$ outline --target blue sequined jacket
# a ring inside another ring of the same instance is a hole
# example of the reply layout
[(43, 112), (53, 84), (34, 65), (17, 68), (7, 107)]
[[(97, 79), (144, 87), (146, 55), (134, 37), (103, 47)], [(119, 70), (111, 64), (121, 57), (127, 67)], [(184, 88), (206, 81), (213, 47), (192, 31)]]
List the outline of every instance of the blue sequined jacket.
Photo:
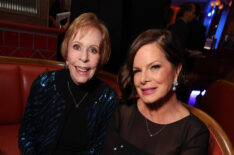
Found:
[[(68, 101), (64, 98), (59, 89), (63, 89), (63, 86), (60, 88), (56, 82), (56, 74), (67, 74), (68, 71), (64, 70), (59, 70), (45, 73), (37, 77), (33, 83), (31, 89), (24, 114), (24, 117), (19, 130), (19, 147), (21, 153), (27, 155), (31, 154), (35, 155), (40, 154), (52, 154), (58, 140), (58, 136), (61, 128), (64, 116), (66, 114), (67, 104)], [(103, 144), (104, 139), (106, 132), (107, 123), (115, 106), (117, 102), (116, 97), (116, 93), (106, 84), (100, 81), (100, 84), (98, 90), (99, 94), (93, 101), (89, 107), (88, 112), (85, 119), (88, 136), (87, 134), (88, 144), (84, 149), (76, 153), (78, 154), (93, 154), (97, 155), (102, 154)], [(63, 81), (67, 79), (62, 79)]]

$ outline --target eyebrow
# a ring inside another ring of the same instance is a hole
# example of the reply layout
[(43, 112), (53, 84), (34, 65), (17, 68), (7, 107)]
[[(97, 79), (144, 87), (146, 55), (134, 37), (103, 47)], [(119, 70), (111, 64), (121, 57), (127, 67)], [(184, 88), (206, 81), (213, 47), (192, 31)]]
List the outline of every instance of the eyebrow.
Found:
[[(155, 62), (159, 62), (160, 61), (156, 60), (152, 62), (148, 64), (147, 63), (147, 67), (148, 67), (155, 63)], [(137, 67), (133, 66), (133, 70), (135, 67), (135, 69), (139, 69), (139, 67)]]
[(76, 43), (83, 44), (81, 42), (74, 40), (72, 40), (72, 43)]
[[(73, 39), (72, 43), (78, 43), (82, 45), (84, 45), (80, 42), (78, 41), (74, 41)], [(99, 48), (100, 46), (95, 44), (91, 44), (90, 46), (94, 46)]]

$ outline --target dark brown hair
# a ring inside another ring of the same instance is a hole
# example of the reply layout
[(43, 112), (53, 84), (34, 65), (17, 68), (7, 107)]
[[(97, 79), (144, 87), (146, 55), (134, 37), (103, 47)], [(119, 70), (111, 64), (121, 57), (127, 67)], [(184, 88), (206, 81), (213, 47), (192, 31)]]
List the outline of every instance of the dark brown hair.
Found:
[[(126, 101), (129, 101), (136, 98), (136, 91), (133, 80), (133, 62), (136, 54), (141, 47), (147, 44), (154, 43), (155, 43), (160, 46), (165, 55), (167, 59), (172, 65), (172, 66), (176, 68), (184, 62), (184, 51), (175, 35), (170, 31), (165, 29), (150, 29), (142, 33), (135, 39), (130, 48), (127, 54), (127, 57), (125, 62), (118, 75), (118, 81), (119, 87), (122, 93), (122, 99)], [(180, 72), (180, 74), (178, 78), (179, 84), (182, 80), (182, 72)]]

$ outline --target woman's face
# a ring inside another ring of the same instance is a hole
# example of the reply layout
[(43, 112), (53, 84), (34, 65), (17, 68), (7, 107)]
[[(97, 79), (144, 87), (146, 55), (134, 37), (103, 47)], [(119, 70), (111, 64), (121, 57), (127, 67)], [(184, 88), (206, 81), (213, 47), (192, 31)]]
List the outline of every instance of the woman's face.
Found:
[(68, 43), (68, 54), (67, 56), (68, 66), (72, 80), (78, 85), (83, 84), (90, 80), (94, 75), (98, 67), (99, 62), (100, 58), (100, 45), (102, 37), (101, 33), (98, 29), (94, 28), (90, 28), (83, 30), (86, 31), (81, 34), (83, 34), (82, 38), (79, 30), (74, 38), (72, 36)]
[(162, 50), (159, 46), (154, 43), (150, 43), (143, 46), (139, 49), (135, 56), (133, 64), (134, 80), (134, 84), (135, 86), (141, 101), (144, 103), (149, 104), (154, 103), (166, 96), (171, 90), (173, 81), (177, 80), (178, 74), (180, 72), (176, 72), (176, 70), (172, 65), (166, 58)]

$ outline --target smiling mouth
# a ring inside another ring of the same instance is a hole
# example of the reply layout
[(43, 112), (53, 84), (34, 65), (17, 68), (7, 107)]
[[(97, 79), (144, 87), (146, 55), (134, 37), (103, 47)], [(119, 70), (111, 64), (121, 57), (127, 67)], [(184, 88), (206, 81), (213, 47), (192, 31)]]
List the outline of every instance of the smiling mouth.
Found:
[(144, 88), (146, 89), (141, 89), (144, 96), (145, 95), (149, 95), (155, 92), (156, 90), (156, 88)]
[(88, 70), (91, 68), (85, 67), (76, 67), (78, 66), (75, 67), (77, 71), (84, 72), (90, 71)]

